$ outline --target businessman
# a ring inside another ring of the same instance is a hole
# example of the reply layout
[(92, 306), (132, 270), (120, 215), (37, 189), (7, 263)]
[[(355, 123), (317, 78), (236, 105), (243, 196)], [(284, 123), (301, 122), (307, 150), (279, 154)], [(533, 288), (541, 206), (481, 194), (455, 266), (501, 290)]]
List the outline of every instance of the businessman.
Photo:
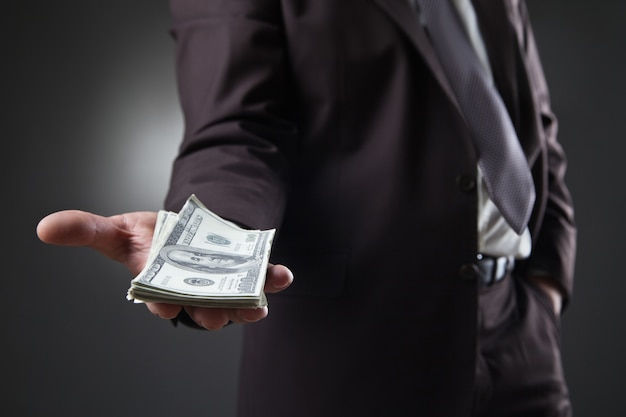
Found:
[[(147, 305), (159, 317), (215, 330), (230, 322), (245, 323), (244, 338), (239, 403), (239, 416), (490, 416), (571, 416), (571, 406), (560, 360), (559, 318), (572, 293), (576, 235), (571, 198), (564, 182), (566, 159), (556, 137), (557, 127), (524, 0), (171, 0), (180, 97), (186, 130), (174, 167), (165, 207), (177, 211), (192, 192), (214, 212), (247, 228), (278, 228), (268, 276), (269, 310), (205, 309), (158, 304)], [(109, 218), (70, 210), (52, 215), (39, 223), (39, 236), (48, 243), (91, 246), (136, 271), (144, 265), (156, 214), (130, 213)]]

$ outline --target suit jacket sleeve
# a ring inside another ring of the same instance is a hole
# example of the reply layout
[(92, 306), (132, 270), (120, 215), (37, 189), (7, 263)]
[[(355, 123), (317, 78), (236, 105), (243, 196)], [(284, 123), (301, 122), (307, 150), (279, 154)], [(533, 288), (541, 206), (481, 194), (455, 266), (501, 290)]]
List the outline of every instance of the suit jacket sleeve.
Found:
[(542, 194), (548, 197), (540, 203), (545, 205), (542, 215), (537, 222), (534, 235), (533, 252), (528, 262), (527, 269), (529, 274), (535, 273), (546, 274), (561, 291), (564, 297), (564, 306), (568, 303), (572, 294), (576, 246), (576, 230), (571, 196), (565, 184), (566, 160), (564, 152), (557, 140), (557, 121), (551, 109), (548, 91), (535, 41), (528, 17), (528, 13), (524, 1), (520, 1), (519, 11), (523, 26), (523, 46), (526, 57), (529, 81), (540, 115), (540, 124), (543, 130), (546, 158), (539, 162), (543, 164), (542, 171), (547, 174)]
[(178, 210), (190, 194), (195, 193), (205, 205), (218, 214), (249, 228), (268, 228), (277, 227), (284, 211), (288, 165), (285, 151), (295, 142), (296, 130), (287, 113), (289, 76), (286, 63), (287, 57), (281, 19), (280, 2), (275, 0), (225, 0), (221, 1), (171, 0), (170, 4), (173, 21), (172, 34), (176, 42), (176, 60), (178, 87), (185, 126), (184, 137), (174, 164), (170, 186), (165, 205), (169, 210)]

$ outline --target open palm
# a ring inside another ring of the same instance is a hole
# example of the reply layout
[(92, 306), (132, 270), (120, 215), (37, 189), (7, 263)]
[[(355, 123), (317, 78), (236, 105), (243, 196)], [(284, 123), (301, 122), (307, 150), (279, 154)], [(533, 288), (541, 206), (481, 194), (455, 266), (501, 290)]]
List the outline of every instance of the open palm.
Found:
[[(36, 232), (42, 241), (50, 244), (68, 246), (83, 246), (93, 248), (107, 257), (123, 264), (133, 275), (137, 275), (144, 267), (150, 250), (157, 214), (153, 212), (134, 212), (105, 217), (82, 211), (68, 210), (51, 214), (40, 221)], [(267, 307), (255, 309), (239, 309), (205, 308), (157, 303), (146, 303), (148, 309), (154, 314), (165, 319), (175, 318), (183, 308), (196, 323), (208, 329), (219, 329), (229, 322), (246, 323), (257, 321), (267, 316), (268, 312)], [(265, 291), (271, 293), (280, 291), (291, 284), (293, 277), (289, 269), (280, 265), (269, 265), (268, 270)]]

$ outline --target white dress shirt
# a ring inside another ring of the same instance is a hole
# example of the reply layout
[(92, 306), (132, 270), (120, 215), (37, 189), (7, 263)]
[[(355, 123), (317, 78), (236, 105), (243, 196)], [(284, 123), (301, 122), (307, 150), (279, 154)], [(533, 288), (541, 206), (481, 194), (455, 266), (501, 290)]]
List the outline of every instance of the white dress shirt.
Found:
[[(529, 257), (531, 250), (531, 237), (527, 227), (520, 236), (510, 227), (489, 196), (479, 168), (477, 169), (478, 197), (478, 244), (479, 252), (493, 256), (513, 256), (519, 259)], [(486, 69), (492, 81), (493, 79), (486, 49), (478, 24), (474, 8), (470, 0), (451, 0), (456, 8), (476, 53)]]

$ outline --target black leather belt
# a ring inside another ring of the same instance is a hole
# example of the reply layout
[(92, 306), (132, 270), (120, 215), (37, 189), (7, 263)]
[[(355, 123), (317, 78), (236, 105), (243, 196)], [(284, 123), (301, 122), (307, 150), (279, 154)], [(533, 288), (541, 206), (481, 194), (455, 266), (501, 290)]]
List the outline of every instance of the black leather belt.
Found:
[(515, 263), (515, 258), (512, 256), (506, 256), (496, 257), (480, 254), (477, 257), (477, 261), (476, 265), (478, 266), (480, 280), (482, 281), (483, 286), (489, 286), (501, 280), (509, 274), (513, 270)]

